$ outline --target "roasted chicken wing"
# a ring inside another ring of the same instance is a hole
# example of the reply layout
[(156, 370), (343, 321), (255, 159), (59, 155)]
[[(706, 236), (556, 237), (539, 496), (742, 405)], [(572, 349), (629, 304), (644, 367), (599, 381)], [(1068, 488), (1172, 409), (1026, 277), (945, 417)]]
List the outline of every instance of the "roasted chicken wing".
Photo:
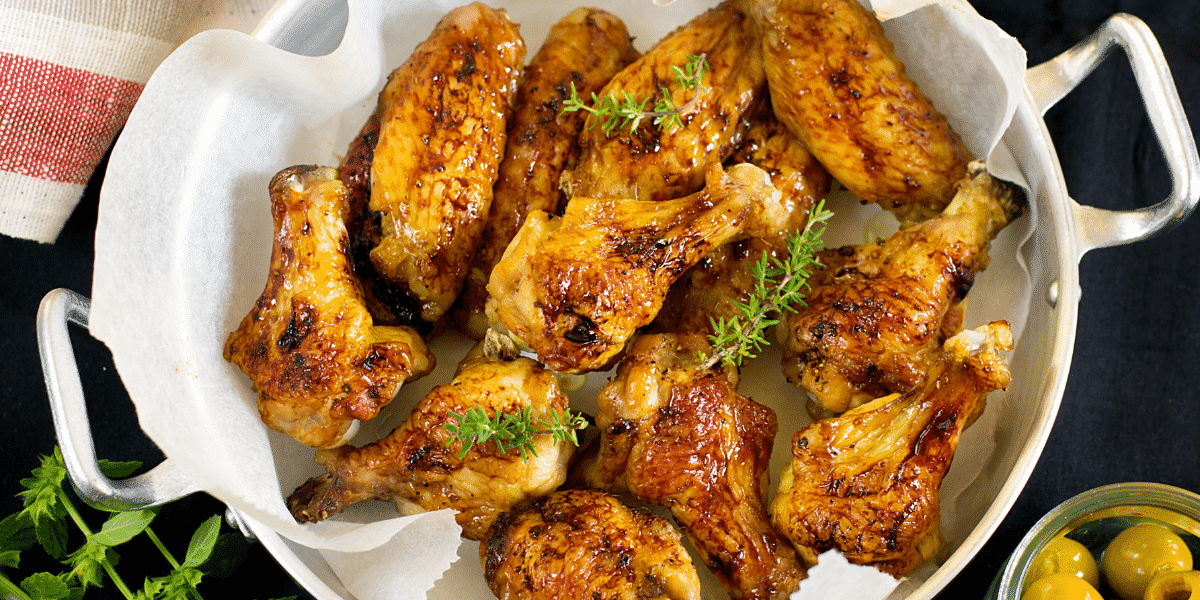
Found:
[(406, 62), (391, 74), (378, 100), (379, 133), (371, 164), (370, 210), (379, 213), (380, 240), (369, 255), (381, 275), (410, 294), (425, 321), (435, 322), (449, 309), (460, 290), (489, 210), (497, 168), (505, 148), (506, 124), (524, 60), (525, 46), (516, 26), (505, 12), (476, 3), (450, 11)]
[(322, 448), (337, 446), (353, 435), (355, 421), (372, 419), (380, 408), (391, 401), (403, 382), (423, 376), (433, 368), (434, 359), (417, 333), (410, 328), (375, 325), (363, 302), (363, 294), (347, 257), (349, 242), (345, 223), (350, 211), (347, 191), (330, 168), (299, 166), (283, 170), (270, 181), (269, 189), (275, 234), (269, 273), (263, 293), (226, 342), (223, 355), (250, 377), (258, 394), (258, 405), (263, 422), (307, 445)]
[(831, 175), (864, 201), (881, 203), (904, 220), (916, 221), (937, 215), (953, 199), (955, 182), (963, 177), (973, 156), (947, 122), (909, 78), (877, 19), (856, 0), (746, 0), (762, 31), (764, 61), (775, 114), (804, 144)]
[(569, 96), (569, 85), (573, 84), (579, 95), (586, 97), (598, 90), (615, 74), (638, 56), (624, 23), (614, 15), (595, 8), (577, 8), (553, 26), (541, 48), (525, 69), (516, 96), (514, 113), (510, 121), (505, 155), (500, 165), (489, 214), (460, 298), (453, 314), (457, 327), (480, 340), (488, 326), (484, 310), (490, 273), (530, 211), (538, 210), (556, 215), (565, 201), (559, 183), (563, 168), (575, 164), (579, 154), (578, 136), (586, 113), (562, 113), (563, 103)]
[(569, 401), (559, 388), (554, 373), (527, 357), (508, 360), (481, 355), (468, 357), (452, 382), (436, 387), (417, 405), (408, 419), (386, 438), (360, 448), (348, 447), (317, 451), (315, 459), (328, 472), (301, 485), (288, 499), (288, 506), (297, 523), (320, 521), (357, 501), (392, 500), (403, 513), (413, 503), (425, 510), (452, 508), (466, 538), (480, 540), (496, 515), (523, 500), (545, 496), (565, 482), (567, 466), (575, 447), (570, 441), (557, 442), (549, 435), (537, 435), (534, 440), (534, 451), (525, 460), (517, 450), (501, 453), (494, 443), (475, 444), (459, 459), (462, 443), (453, 439), (444, 425), (457, 423), (450, 411), (461, 415), (478, 406), (492, 419), (499, 412), (514, 414), (519, 410), (528, 411), (533, 423), (550, 420), (552, 410), (565, 415)]
[(549, 600), (602, 598), (616, 600), (700, 600), (698, 576), (676, 530), (665, 519), (627, 508), (616, 497), (597, 490), (564, 490), (534, 502), (530, 506), (515, 508), (498, 516), (480, 545), (480, 556), (489, 587), (501, 600)]
[(926, 378), (918, 387), (906, 393), (886, 396), (850, 410), (838, 417), (818, 421), (797, 433), (792, 440), (793, 461), (782, 475), (779, 490), (771, 505), (771, 517), (777, 528), (792, 541), (805, 561), (813, 565), (821, 552), (835, 548), (852, 563), (872, 565), (895, 576), (906, 574), (938, 553), (944, 543), (938, 527), (940, 516), (939, 487), (952, 461), (961, 433), (983, 410), (988, 392), (1007, 387), (1011, 376), (1000, 353), (1013, 347), (1008, 324), (1001, 320), (975, 330), (964, 331), (950, 339)]
[(710, 250), (740, 236), (758, 214), (779, 212), (769, 207), (780, 202), (764, 171), (750, 165), (736, 165), (725, 172), (718, 163), (710, 164), (705, 190), (676, 200), (654, 202), (625, 199), (572, 198), (560, 219), (539, 211), (531, 213), (493, 272), (489, 284), (488, 316), (491, 322), (499, 322), (517, 342), (534, 349), (540, 360), (558, 372), (579, 373), (606, 368), (617, 359), (635, 330), (654, 319), (671, 284)]
[(746, 302), (755, 283), (752, 268), (764, 254), (778, 256), (787, 249), (786, 240), (788, 235), (805, 227), (810, 209), (829, 191), (830, 177), (792, 134), (769, 114), (757, 118), (742, 147), (733, 154), (728, 163), (751, 163), (769, 173), (773, 185), (781, 194), (782, 214), (756, 220), (760, 226), (747, 232), (751, 237), (717, 248), (685, 273), (672, 287), (655, 322), (655, 327), (666, 332), (711, 332), (714, 319), (730, 319), (740, 314), (736, 306)]
[(737, 393), (735, 369), (703, 368), (703, 356), (713, 353), (704, 336), (663, 334), (638, 336), (618, 368), (617, 377), (600, 392), (596, 422), (601, 432), (599, 451), (581, 464), (591, 485), (613, 491), (627, 490), (639, 500), (668, 508), (704, 561), (727, 588), (733, 599), (784, 599), (794, 592), (805, 573), (788, 542), (779, 536), (770, 523), (765, 500), (766, 472), (778, 423), (773, 410)]
[(762, 46), (750, 20), (734, 0), (728, 0), (669, 34), (616, 76), (599, 92), (598, 96), (626, 93), (639, 100), (660, 96), (664, 88), (670, 90), (675, 106), (683, 106), (694, 100), (693, 92), (679, 89), (672, 68), (684, 68), (689, 56), (704, 55), (710, 70), (694, 103), (681, 115), (682, 127), (660, 129), (647, 120), (631, 133), (626, 129), (607, 135), (592, 117), (579, 139), (583, 149), (578, 165), (563, 178), (570, 197), (658, 200), (677, 198), (698, 191), (705, 183), (705, 167), (712, 162), (721, 162), (733, 152), (750, 126), (749, 117), (766, 96), (766, 81), (760, 54)]
[(351, 215), (347, 224), (351, 241), (350, 245), (354, 271), (363, 287), (365, 303), (376, 323), (387, 325), (408, 325), (425, 335), (432, 333), (433, 324), (421, 319), (421, 306), (404, 285), (391, 282), (381, 275), (370, 258), (371, 250), (377, 246), (382, 236), (380, 213), (369, 210), (371, 165), (379, 133), (378, 111), (370, 116), (348, 148), (345, 158), (338, 169), (339, 177), (347, 189), (350, 199)]
[(816, 418), (848, 409), (892, 392), (906, 392), (919, 384), (940, 354), (943, 340), (961, 328), (961, 304), (977, 275), (987, 267), (989, 241), (1024, 208), (1024, 196), (1019, 187), (990, 177), (982, 162), (974, 162), (968, 179), (961, 181), (953, 203), (937, 218), (903, 228), (888, 238), (875, 243), (827, 249), (817, 255), (823, 266), (810, 277), (807, 306), (785, 316), (777, 330), (783, 349), (783, 369), (790, 382), (804, 387), (814, 399), (809, 411)]

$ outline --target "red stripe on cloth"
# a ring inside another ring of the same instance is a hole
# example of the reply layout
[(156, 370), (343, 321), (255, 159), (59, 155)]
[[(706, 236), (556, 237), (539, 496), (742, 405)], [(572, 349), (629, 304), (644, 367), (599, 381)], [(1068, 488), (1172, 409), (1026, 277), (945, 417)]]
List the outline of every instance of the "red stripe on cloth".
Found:
[(139, 83), (6, 53), (0, 53), (0, 170), (57, 182), (85, 184), (128, 116), (143, 87)]

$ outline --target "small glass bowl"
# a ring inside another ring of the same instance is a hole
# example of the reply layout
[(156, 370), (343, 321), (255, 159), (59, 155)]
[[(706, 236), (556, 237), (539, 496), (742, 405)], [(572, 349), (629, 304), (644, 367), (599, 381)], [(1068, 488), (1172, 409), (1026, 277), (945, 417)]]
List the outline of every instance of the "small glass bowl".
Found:
[(1090, 549), (1098, 562), (1104, 545), (1125, 527), (1142, 522), (1158, 522), (1181, 534), (1194, 554), (1200, 552), (1200, 507), (1200, 496), (1187, 490), (1161, 484), (1137, 482), (1113, 484), (1092, 489), (1067, 500), (1048, 513), (1033, 526), (1013, 552), (988, 594), (989, 600), (1020, 600), (1030, 565), (1049, 541), (1067, 533)]

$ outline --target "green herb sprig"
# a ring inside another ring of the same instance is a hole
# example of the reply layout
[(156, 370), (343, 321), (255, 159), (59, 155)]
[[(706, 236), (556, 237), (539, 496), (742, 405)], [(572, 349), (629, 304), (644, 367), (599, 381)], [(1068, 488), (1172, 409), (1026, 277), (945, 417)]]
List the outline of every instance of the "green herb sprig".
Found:
[[(203, 600), (197, 589), (218, 543), (239, 533), (220, 534), (222, 516), (214, 515), (201, 523), (192, 536), (183, 563), (176, 560), (150, 526), (161, 507), (111, 513), (98, 531), (93, 532), (62, 486), (66, 471), (60, 449), (56, 447), (52, 455), (41, 457), (39, 466), (32, 471), (32, 476), (21, 480), (23, 490), (18, 495), (24, 498), (22, 510), (0, 520), (0, 595), (21, 600), (81, 600), (89, 588), (103, 587), (106, 577), (127, 600)], [(117, 547), (144, 533), (172, 567), (166, 576), (147, 578), (141, 590), (132, 591), (116, 571), (119, 558)], [(37, 572), (19, 578), (19, 584), (9, 578), (9, 571), (19, 569), (22, 557), (39, 545), (48, 556), (60, 562), (69, 569), (61, 573)], [(108, 477), (123, 478), (140, 468), (140, 462), (116, 462), (99, 460), (100, 470)], [(71, 524), (84, 535), (84, 543), (78, 549), (68, 552)]]
[(585, 428), (588, 423), (581, 413), (572, 414), (569, 410), (562, 414), (553, 408), (549, 419), (539, 419), (535, 424), (530, 407), (518, 408), (515, 413), (498, 412), (490, 419), (481, 406), (477, 405), (462, 414), (450, 411), (449, 415), (456, 422), (443, 424), (450, 435), (445, 444), (450, 446), (457, 442), (462, 444), (457, 458), (463, 459), (474, 445), (493, 442), (502, 455), (516, 448), (526, 462), (531, 454), (536, 457), (537, 453), (533, 440), (538, 435), (551, 435), (558, 444), (569, 440), (575, 447), (579, 445), (577, 432)]
[(632, 134), (645, 119), (667, 132), (677, 127), (684, 127), (680, 115), (691, 109), (696, 103), (705, 89), (702, 84), (704, 76), (709, 70), (704, 54), (689, 56), (683, 68), (676, 66), (671, 67), (678, 87), (694, 92), (692, 98), (682, 106), (675, 105), (670, 92), (665, 86), (660, 89), (661, 96), (656, 100), (651, 111), (645, 110), (651, 98), (638, 100), (626, 91), (612, 91), (606, 96), (597, 96), (596, 92), (591, 92), (591, 107), (579, 98), (574, 83), (570, 83), (570, 96), (565, 102), (560, 115), (583, 110), (594, 117), (588, 126), (589, 130), (599, 126), (608, 137), (618, 128), (627, 128)]
[(809, 288), (807, 281), (814, 268), (821, 266), (815, 255), (823, 247), (822, 236), (833, 213), (825, 209), (822, 199), (814, 207), (804, 228), (795, 232), (787, 238), (787, 254), (781, 259), (765, 253), (752, 268), (755, 285), (748, 299), (737, 305), (739, 313), (729, 319), (717, 318), (712, 322), (714, 332), (709, 338), (715, 352), (706, 359), (701, 368), (706, 369), (716, 366), (739, 365), (746, 359), (754, 358), (768, 342), (764, 336), (766, 329), (778, 323), (778, 319), (771, 317), (785, 311), (795, 312), (798, 306), (805, 306), (805, 291)]

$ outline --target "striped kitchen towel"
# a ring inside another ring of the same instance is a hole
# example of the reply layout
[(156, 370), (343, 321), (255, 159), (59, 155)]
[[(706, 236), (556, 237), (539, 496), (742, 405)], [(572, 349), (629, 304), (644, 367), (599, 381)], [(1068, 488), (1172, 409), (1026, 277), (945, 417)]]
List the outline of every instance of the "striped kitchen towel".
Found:
[(249, 32), (271, 5), (271, 0), (0, 0), (0, 234), (48, 243), (53, 242), (82, 195), (85, 185), (127, 118), (144, 85), (158, 64), (181, 42), (195, 32), (216, 26)]

